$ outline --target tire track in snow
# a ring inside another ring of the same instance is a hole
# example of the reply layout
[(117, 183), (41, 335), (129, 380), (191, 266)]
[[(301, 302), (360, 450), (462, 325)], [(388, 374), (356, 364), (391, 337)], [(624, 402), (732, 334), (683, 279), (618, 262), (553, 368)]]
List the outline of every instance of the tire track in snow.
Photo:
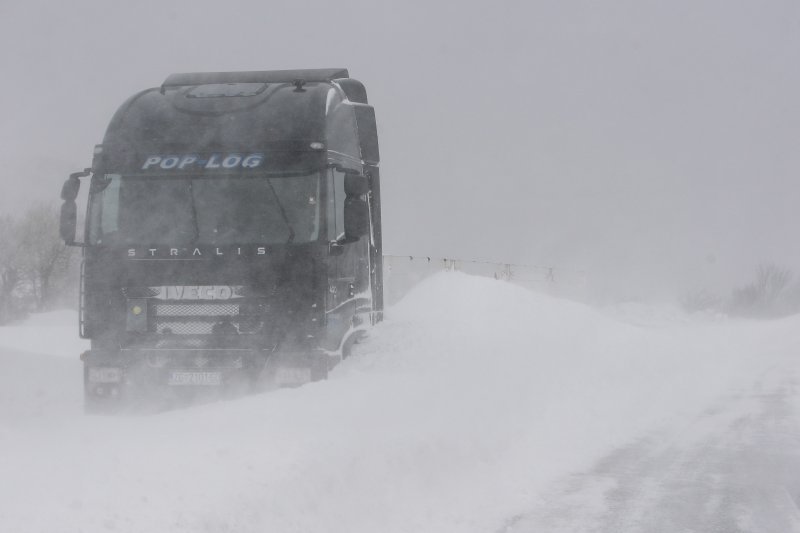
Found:
[(787, 376), (776, 369), (749, 391), (732, 396), (708, 410), (681, 431), (656, 433), (613, 451), (587, 471), (573, 476), (562, 482), (529, 513), (510, 519), (500, 531), (506, 533), (557, 532), (740, 533), (800, 533), (800, 421), (797, 414), (800, 403), (800, 386), (795, 375)]

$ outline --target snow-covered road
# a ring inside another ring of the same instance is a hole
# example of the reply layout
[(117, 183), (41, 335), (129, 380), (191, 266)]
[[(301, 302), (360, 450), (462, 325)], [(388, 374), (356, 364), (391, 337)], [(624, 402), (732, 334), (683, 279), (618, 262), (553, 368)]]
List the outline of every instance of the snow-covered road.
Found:
[(567, 532), (730, 533), (759, 532), (790, 533), (800, 531), (800, 383), (795, 360), (789, 360), (754, 381), (754, 385), (724, 397), (684, 426), (651, 433), (609, 453), (588, 469), (571, 475), (553, 486), (542, 503), (526, 515), (516, 516), (504, 530), (508, 532)]
[(0, 531), (165, 532), (300, 532), (695, 531), (793, 531), (793, 498), (797, 497), (795, 355), (800, 344), (800, 318), (761, 323), (682, 315), (632, 307), (601, 311), (527, 291), (502, 282), (447, 272), (428, 280), (387, 313), (387, 318), (327, 382), (148, 416), (86, 417), (81, 414), (81, 372), (72, 314), (41, 315), (22, 325), (0, 328)]

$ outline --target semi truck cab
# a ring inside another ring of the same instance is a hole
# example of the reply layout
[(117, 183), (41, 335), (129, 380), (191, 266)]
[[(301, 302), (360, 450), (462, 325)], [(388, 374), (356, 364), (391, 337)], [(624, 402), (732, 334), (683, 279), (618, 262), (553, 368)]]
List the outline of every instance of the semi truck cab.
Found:
[[(382, 319), (383, 299), (379, 156), (375, 115), (363, 85), (343, 69), (173, 74), (160, 86), (133, 95), (115, 112), (101, 144), (95, 147), (92, 167), (71, 175), (62, 188), (61, 234), (67, 244), (83, 247), (79, 328), (81, 337), (91, 339), (91, 349), (83, 355), (86, 411), (112, 410), (136, 398), (158, 395), (189, 396), (211, 390), (249, 389), (266, 382), (289, 386), (323, 378), (368, 328)], [(88, 206), (79, 243), (76, 202), (83, 180), (88, 191)]]

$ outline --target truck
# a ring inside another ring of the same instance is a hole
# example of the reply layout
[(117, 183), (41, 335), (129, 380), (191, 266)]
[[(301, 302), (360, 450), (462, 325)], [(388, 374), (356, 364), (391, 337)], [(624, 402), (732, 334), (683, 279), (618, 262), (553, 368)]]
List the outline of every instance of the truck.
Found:
[[(90, 340), (90, 349), (82, 354), (86, 412), (111, 412), (142, 398), (180, 399), (220, 391), (250, 391), (264, 385), (291, 386), (326, 378), (329, 370), (346, 356), (369, 328), (383, 318), (382, 246), (379, 153), (374, 108), (368, 103), (366, 89), (344, 69), (325, 69), (171, 74), (160, 86), (139, 92), (123, 103), (111, 120), (101, 144), (95, 147), (91, 167), (70, 175), (61, 190), (60, 235), (68, 245), (82, 247), (79, 313), (79, 336)], [(88, 182), (82, 240), (78, 240), (78, 202), (82, 180)]]

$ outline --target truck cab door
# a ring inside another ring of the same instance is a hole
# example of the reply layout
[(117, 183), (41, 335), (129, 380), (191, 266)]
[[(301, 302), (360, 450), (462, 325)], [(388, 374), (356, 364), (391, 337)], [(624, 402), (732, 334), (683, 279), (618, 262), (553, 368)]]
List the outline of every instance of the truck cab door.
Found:
[(326, 207), (329, 245), (328, 278), (328, 293), (326, 297), (326, 348), (333, 350), (338, 349), (352, 325), (355, 312), (354, 298), (357, 293), (356, 270), (358, 243), (344, 243), (344, 209), (345, 197), (344, 182), (345, 174), (333, 168), (328, 170), (326, 180)]

